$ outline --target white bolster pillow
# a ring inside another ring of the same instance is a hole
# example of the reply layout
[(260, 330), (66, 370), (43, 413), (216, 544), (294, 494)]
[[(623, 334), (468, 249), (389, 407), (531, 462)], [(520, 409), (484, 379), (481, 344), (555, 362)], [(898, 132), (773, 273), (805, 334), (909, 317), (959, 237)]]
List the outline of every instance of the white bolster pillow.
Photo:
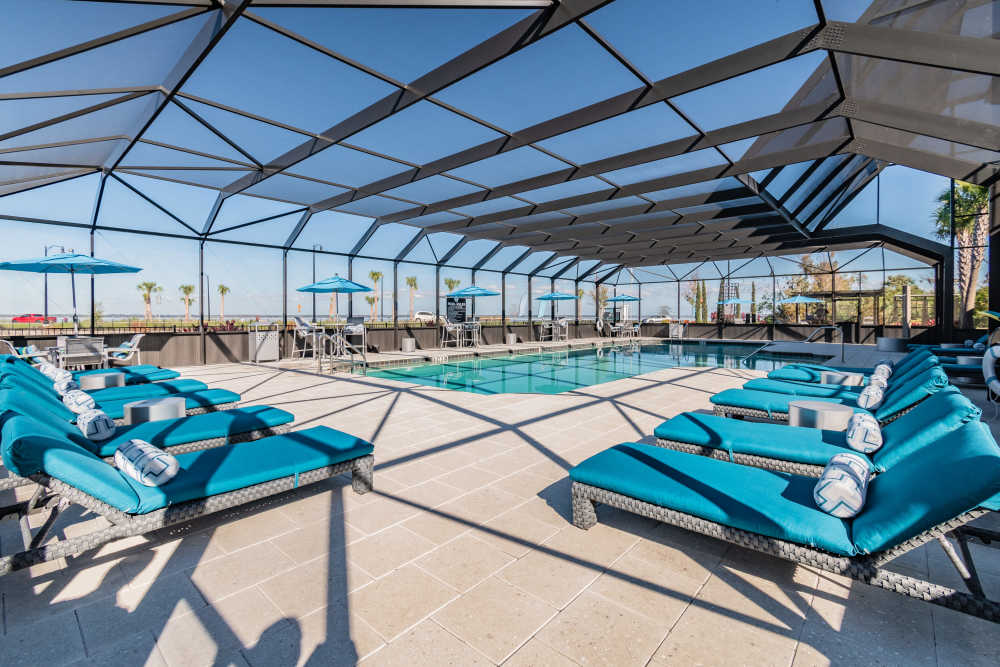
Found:
[(114, 421), (104, 411), (97, 409), (92, 409), (81, 414), (76, 420), (77, 426), (85, 437), (92, 441), (101, 441), (106, 440), (115, 434), (116, 428)]
[(856, 413), (849, 419), (846, 434), (846, 444), (853, 450), (866, 454), (870, 454), (878, 450), (883, 444), (883, 438), (879, 423), (875, 418), (868, 414), (862, 413)]
[(114, 455), (115, 465), (122, 473), (146, 486), (159, 486), (165, 484), (177, 474), (179, 467), (177, 459), (173, 456), (147, 442), (137, 439), (132, 439), (119, 446)]
[(833, 456), (827, 464), (814, 489), (814, 499), (818, 508), (827, 513), (840, 518), (851, 518), (860, 513), (864, 506), (870, 471), (868, 463), (862, 456), (852, 453), (840, 453)]

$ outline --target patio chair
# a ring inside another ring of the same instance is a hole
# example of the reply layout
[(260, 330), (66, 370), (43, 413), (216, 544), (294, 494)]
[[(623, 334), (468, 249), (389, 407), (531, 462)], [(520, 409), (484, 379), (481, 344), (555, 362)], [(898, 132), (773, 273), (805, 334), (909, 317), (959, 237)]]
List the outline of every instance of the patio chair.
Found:
[[(870, 481), (863, 510), (851, 519), (840, 519), (817, 509), (813, 496), (816, 478), (772, 471), (636, 443), (623, 443), (595, 455), (570, 470), (573, 524), (585, 530), (597, 523), (596, 504), (603, 504), (793, 562), (850, 577), (865, 583), (995, 621), (1000, 621), (1000, 603), (985, 597), (966, 544), (971, 535), (960, 527), (986, 513), (1000, 509), (1000, 450), (987, 427), (975, 420), (939, 438)], [(932, 540), (938, 540), (970, 591), (964, 592), (884, 569), (884, 564)], [(967, 558), (963, 561), (947, 538), (950, 534), (959, 541)]]
[(144, 333), (137, 333), (128, 341), (123, 343), (117, 347), (111, 348), (105, 347), (103, 351), (103, 364), (104, 368), (110, 368), (116, 363), (120, 363), (124, 364), (135, 357), (137, 362), (141, 365), (141, 351), (139, 345), (140, 342), (145, 335)]
[(569, 322), (566, 318), (562, 318), (556, 321), (556, 340), (563, 341), (569, 341)]
[[(124, 537), (140, 535), (288, 491), (345, 473), (351, 473), (354, 492), (365, 493), (371, 490), (374, 458), (371, 443), (324, 426), (176, 456), (181, 471), (163, 486), (151, 487), (139, 484), (82, 447), (56, 435), (28, 417), (15, 416), (4, 421), (0, 448), (4, 461), (14, 474), (31, 479), (39, 485), (30, 500), (3, 509), (3, 514), (16, 517), (21, 522), (24, 550), (0, 557), (0, 575), (56, 559), (75, 555)], [(64, 540), (45, 542), (49, 531), (61, 509), (75, 504), (107, 519), (110, 525)], [(48, 513), (38, 530), (33, 530), (35, 515)]]
[[(846, 444), (846, 433), (774, 423), (738, 421), (714, 415), (695, 413), (681, 413), (658, 426), (654, 431), (657, 446), (746, 465), (818, 478), (828, 461), (837, 453), (856, 452)], [(930, 396), (912, 410), (886, 425), (882, 431), (883, 445), (869, 456), (872, 471), (876, 474), (883, 472), (927, 444), (971, 421), (979, 419), (982, 411), (958, 391), (953, 388)]]
[[(19, 416), (30, 417), (51, 430), (106, 461), (112, 464), (115, 449), (134, 438), (148, 442), (173, 455), (258, 439), (287, 432), (295, 417), (291, 413), (268, 406), (254, 406), (173, 419), (118, 426), (111, 437), (102, 441), (93, 441), (85, 437), (79, 429), (45, 406), (30, 403), (26, 404), (0, 395), (0, 426), (8, 417)], [(0, 480), (0, 490), (31, 484), (31, 480), (13, 474)]]
[(295, 326), (293, 338), (293, 347), (290, 357), (293, 358), (297, 355), (303, 359), (307, 351), (311, 353), (315, 356), (316, 352), (315, 345), (315, 327), (304, 320), (300, 317), (294, 315)]
[[(802, 400), (801, 396), (748, 389), (727, 389), (710, 397), (715, 413), (722, 416), (750, 417), (788, 422), (789, 403), (794, 400)], [(924, 374), (905, 381), (897, 381), (887, 388), (882, 403), (872, 414), (882, 424), (888, 423), (912, 408), (926, 398), (948, 386), (948, 376), (939, 368), (934, 368)], [(836, 403), (852, 407), (857, 412), (869, 412), (856, 406), (856, 396), (829, 398), (808, 396), (808, 400)]]
[(452, 323), (446, 318), (442, 318), (443, 322), (441, 332), (440, 348), (445, 348), (449, 344), (453, 344), (456, 348), (464, 345), (464, 328), (462, 324), (458, 323)]
[[(822, 372), (859, 373), (869, 376), (875, 369), (864, 367), (838, 367), (818, 364), (796, 363), (791, 363), (768, 373), (767, 377), (771, 379), (792, 380), (807, 382), (822, 382)], [(904, 371), (912, 365), (928, 358), (937, 358), (934, 354), (925, 350), (917, 350), (911, 352), (895, 363), (893, 370), (894, 374)]]
[(355, 316), (347, 318), (343, 329), (343, 333), (346, 342), (359, 350), (361, 354), (365, 354), (368, 348), (367, 337), (367, 330), (364, 317)]
[(4, 339), (0, 339), (0, 353), (7, 354), (22, 359), (31, 364), (35, 364), (41, 361), (51, 361), (50, 354), (46, 351), (35, 350), (33, 345), (18, 347), (14, 345), (11, 341)]

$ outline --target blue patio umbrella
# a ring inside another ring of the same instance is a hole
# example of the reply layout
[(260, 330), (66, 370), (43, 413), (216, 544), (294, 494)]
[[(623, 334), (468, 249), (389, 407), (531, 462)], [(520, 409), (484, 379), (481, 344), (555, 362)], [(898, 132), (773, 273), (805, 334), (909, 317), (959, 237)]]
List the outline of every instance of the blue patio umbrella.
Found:
[(641, 300), (637, 297), (625, 294), (623, 294), (607, 299), (607, 302), (621, 303), (622, 302), (636, 302)]
[(545, 301), (552, 302), (552, 317), (555, 318), (555, 301), (562, 301), (577, 300), (576, 296), (567, 293), (551, 292), (537, 297), (537, 301)]
[(823, 303), (823, 300), (800, 295), (796, 295), (796, 296), (780, 300), (775, 303), (779, 304), (808, 304)]
[(455, 298), (468, 298), (492, 296), (500, 296), (499, 292), (478, 286), (473, 285), (450, 293), (445, 296)]
[(318, 293), (346, 293), (369, 292), (373, 289), (349, 280), (335, 275), (335, 276), (299, 288), (295, 291), (303, 292)]
[(74, 333), (78, 333), (78, 322), (75, 285), (75, 274), (92, 274), (137, 273), (143, 269), (78, 253), (63, 253), (37, 258), (0, 262), (0, 270), (9, 270), (45, 274), (62, 273), (69, 274), (71, 279), (73, 310)]
[(735, 298), (733, 299), (724, 300), (719, 302), (719, 305), (745, 305), (752, 304), (754, 301), (747, 299), (737, 299)]

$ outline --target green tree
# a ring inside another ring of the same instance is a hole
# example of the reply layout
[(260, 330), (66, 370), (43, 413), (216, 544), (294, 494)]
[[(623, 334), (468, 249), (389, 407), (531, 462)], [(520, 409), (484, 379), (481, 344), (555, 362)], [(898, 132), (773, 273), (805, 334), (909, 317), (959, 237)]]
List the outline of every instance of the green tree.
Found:
[(153, 281), (141, 282), (137, 287), (143, 298), (145, 309), (145, 320), (149, 323), (152, 319), (151, 302), (152, 294), (162, 292), (163, 288)]
[(938, 203), (932, 215), (938, 238), (950, 238), (952, 233), (951, 222), (954, 217), (954, 234), (956, 253), (956, 279), (958, 290), (958, 324), (960, 328), (971, 328), (973, 324), (979, 276), (984, 260), (989, 233), (988, 210), (988, 190), (980, 186), (955, 180), (954, 215), (952, 217), (950, 188), (941, 192), (937, 199)]
[(217, 285), (217, 290), (220, 296), (220, 321), (225, 321), (225, 297), (231, 290), (229, 287), (223, 284)]
[(757, 309), (756, 284), (755, 282), (751, 282), (751, 301), (750, 312), (752, 320), (756, 321)]
[[(380, 282), (383, 277), (383, 273), (372, 269), (369, 273), (369, 277), (374, 284), (375, 290), (375, 295), (374, 297), (375, 301), (379, 306), (379, 311), (381, 314), (381, 301), (382, 303), (381, 295)], [(372, 314), (372, 319), (374, 322), (375, 316), (375, 310), (373, 307)]]
[(414, 321), (415, 305), (415, 296), (418, 285), (417, 277), (413, 276), (409, 276), (404, 278), (409, 290), (409, 320)]
[(444, 281), (447, 288), (448, 292), (453, 292), (461, 284), (461, 280), (453, 278), (445, 278)]
[(185, 309), (184, 320), (185, 324), (190, 322), (190, 305), (195, 299), (192, 295), (195, 289), (195, 285), (183, 284), (178, 287), (181, 294), (181, 299), (184, 304)]
[(370, 320), (373, 321), (375, 320), (375, 305), (377, 302), (377, 297), (370, 295), (365, 296), (365, 301), (369, 304), (370, 308)]
[(694, 321), (697, 321), (700, 314), (700, 284), (698, 280), (697, 272), (695, 272), (692, 280), (684, 283), (684, 290), (682, 294), (682, 298), (692, 309)]
[(597, 309), (598, 318), (603, 319), (604, 310), (606, 306), (607, 301), (610, 297), (610, 293), (607, 287), (602, 285), (596, 288), (591, 294), (595, 300), (595, 304)]
[(706, 280), (702, 279), (700, 285), (701, 295), (700, 299), (701, 309), (699, 320), (701, 322), (709, 322), (707, 298), (708, 294), (707, 289), (707, 284)]

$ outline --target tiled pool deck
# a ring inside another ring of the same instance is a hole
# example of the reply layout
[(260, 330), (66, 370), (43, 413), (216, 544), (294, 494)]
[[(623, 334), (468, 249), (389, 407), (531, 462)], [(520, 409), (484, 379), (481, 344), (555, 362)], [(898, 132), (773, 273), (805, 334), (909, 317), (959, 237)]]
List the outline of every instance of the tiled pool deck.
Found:
[[(310, 359), (264, 366), (233, 364), (185, 369), (187, 375), (243, 394), (245, 404), (270, 404), (295, 413), (297, 427), (327, 424), (376, 442), (375, 492), (358, 497), (343, 480), (313, 486), (156, 536), (123, 540), (91, 554), (1, 578), (3, 629), (0, 665), (116, 664), (180, 665), (391, 664), (406, 665), (883, 664), (996, 664), (999, 625), (600, 507), (600, 525), (585, 532), (571, 526), (567, 469), (588, 456), (617, 442), (646, 439), (658, 423), (681, 411), (709, 408), (708, 396), (761, 373), (719, 369), (671, 369), (558, 395), (477, 395), (341, 374), (318, 376)], [(938, 545), (928, 545), (891, 565), (944, 584), (962, 587)], [(1000, 549), (972, 546), (987, 592), (1000, 599)], [(20, 542), (15, 522), (0, 523), (0, 548), (5, 554)], [(59, 524), (62, 535), (74, 535), (92, 518), (72, 511)], [(869, 364), (884, 355), (869, 348), (849, 348), (848, 364)]]

